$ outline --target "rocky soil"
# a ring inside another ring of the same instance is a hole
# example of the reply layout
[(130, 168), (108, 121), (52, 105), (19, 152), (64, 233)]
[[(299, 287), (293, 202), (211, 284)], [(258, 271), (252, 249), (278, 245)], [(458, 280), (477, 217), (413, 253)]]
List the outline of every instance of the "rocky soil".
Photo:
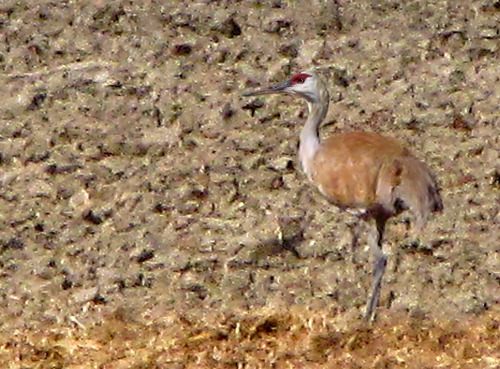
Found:
[[(7, 0), (0, 2), (0, 356), (1, 368), (493, 368), (499, 367), (500, 123), (500, 1), (283, 0), (215, 1), (49, 1)], [(295, 156), (300, 128), (308, 113), (305, 104), (290, 97), (242, 98), (244, 92), (288, 79), (294, 72), (317, 68), (330, 85), (331, 106), (322, 135), (352, 130), (377, 131), (398, 139), (431, 167), (441, 183), (445, 212), (432, 218), (418, 244), (412, 243), (411, 216), (406, 213), (389, 223), (385, 250), (390, 256), (377, 321), (369, 327), (361, 318), (371, 279), (370, 252), (360, 247), (354, 264), (350, 244), (352, 217), (331, 206), (306, 181)]]

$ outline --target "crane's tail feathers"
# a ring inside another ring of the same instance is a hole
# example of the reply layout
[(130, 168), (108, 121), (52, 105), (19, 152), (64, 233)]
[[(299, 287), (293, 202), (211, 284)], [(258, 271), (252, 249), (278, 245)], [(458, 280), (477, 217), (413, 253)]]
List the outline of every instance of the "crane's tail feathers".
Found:
[(398, 159), (396, 165), (400, 174), (398, 184), (394, 190), (393, 198), (397, 201), (401, 201), (413, 214), (415, 218), (415, 227), (417, 232), (421, 231), (425, 225), (430, 214), (434, 212), (439, 212), (443, 210), (443, 205), (438, 185), (436, 180), (427, 165), (412, 156), (406, 156)]

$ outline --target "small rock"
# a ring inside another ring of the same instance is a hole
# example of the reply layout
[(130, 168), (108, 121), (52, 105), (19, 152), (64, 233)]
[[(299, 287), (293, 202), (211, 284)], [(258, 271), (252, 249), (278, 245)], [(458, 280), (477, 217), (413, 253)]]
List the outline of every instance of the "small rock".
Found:
[(25, 246), (24, 242), (20, 239), (16, 237), (14, 237), (9, 240), (3, 245), (2, 249), (7, 250), (5, 249), (18, 250), (22, 250), (26, 247)]
[(27, 108), (28, 111), (33, 111), (39, 109), (45, 100), (47, 96), (47, 94), (45, 93), (38, 93), (33, 96), (33, 97), (30, 104)]
[(298, 50), (297, 46), (294, 44), (287, 44), (289, 45), (285, 45), (279, 48), (278, 52), (282, 55), (286, 57), (293, 58), (297, 57), (299, 53)]
[[(283, 156), (278, 158), (271, 163), (270, 168), (279, 171), (287, 170), (291, 168), (293, 169), (293, 160), (289, 157)], [(289, 163), (291, 162), (292, 164)]]
[(66, 276), (63, 282), (62, 282), (61, 286), (63, 290), (67, 290), (73, 287), (74, 284), (71, 278), (72, 277)]
[(75, 304), (79, 304), (87, 302), (93, 300), (96, 295), (97, 295), (98, 291), (98, 287), (93, 287), (85, 289), (78, 291), (79, 292), (73, 294), (73, 300)]
[(83, 219), (93, 224), (98, 225), (102, 224), (104, 220), (103, 216), (100, 214), (98, 214), (91, 209), (90, 209), (83, 214)]
[(186, 56), (192, 53), (192, 46), (188, 44), (176, 44), (178, 45), (174, 45), (171, 51), (171, 54), (175, 56)]
[(226, 21), (222, 22), (218, 28), (218, 31), (227, 37), (232, 38), (236, 37), (241, 35), (242, 31), (241, 32), (241, 28), (238, 24), (234, 19), (235, 18), (229, 17)]
[(277, 33), (281, 34), (283, 31), (288, 30), (291, 26), (292, 23), (290, 21), (282, 19), (274, 19), (270, 21), (264, 27), (264, 32), (271, 33)]
[(466, 121), (463, 116), (459, 114), (455, 114), (451, 127), (455, 129), (470, 132), (472, 128), (469, 122)]
[(226, 103), (221, 112), (222, 118), (225, 120), (227, 120), (234, 116), (235, 112), (234, 111), (229, 103)]
[(271, 183), (271, 189), (273, 189), (275, 190), (283, 187), (284, 183), (283, 177), (282, 176), (278, 176), (274, 178)]
[(155, 255), (153, 250), (149, 249), (145, 249), (141, 251), (141, 252), (137, 257), (136, 259), (138, 263), (142, 263), (151, 259), (154, 258)]

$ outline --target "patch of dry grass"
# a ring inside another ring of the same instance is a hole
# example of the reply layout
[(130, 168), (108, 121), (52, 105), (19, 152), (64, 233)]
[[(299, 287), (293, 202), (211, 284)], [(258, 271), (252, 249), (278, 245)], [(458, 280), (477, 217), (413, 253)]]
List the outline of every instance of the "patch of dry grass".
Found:
[(246, 314), (221, 316), (215, 323), (198, 322), (176, 313), (149, 324), (143, 324), (128, 320), (118, 314), (99, 325), (88, 328), (55, 328), (47, 332), (20, 332), (8, 337), (2, 337), (0, 352), (2, 367), (73, 368), (254, 368), (262, 367), (285, 368), (293, 367), (322, 368), (326, 367), (363, 368), (495, 368), (500, 365), (499, 343), (500, 339), (498, 314), (491, 312), (480, 316), (445, 320), (432, 320), (419, 316), (409, 316), (405, 313), (395, 314), (369, 326), (360, 321), (349, 324), (345, 323), (323, 311), (310, 312), (294, 310), (287, 312), (273, 312), (265, 310)]

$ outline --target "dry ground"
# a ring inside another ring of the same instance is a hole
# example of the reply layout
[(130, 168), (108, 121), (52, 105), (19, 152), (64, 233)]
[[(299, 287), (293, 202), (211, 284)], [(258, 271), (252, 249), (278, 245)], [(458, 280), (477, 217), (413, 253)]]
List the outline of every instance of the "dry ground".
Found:
[[(1, 368), (495, 368), (500, 365), (499, 308), (500, 69), (499, 64), (500, 1), (318, 1), (90, 1), (4, 1), (0, 3), (0, 364)], [(285, 97), (244, 99), (241, 92), (286, 79), (293, 72), (319, 67), (331, 87), (332, 105), (323, 134), (356, 129), (381, 132), (399, 139), (430, 165), (440, 180), (446, 211), (432, 219), (418, 247), (412, 246), (407, 217), (401, 216), (388, 226), (386, 250), (390, 256), (377, 323), (368, 328), (360, 319), (370, 282), (369, 253), (359, 249), (356, 263), (351, 262), (349, 216), (328, 205), (305, 181), (295, 157), (300, 125), (307, 113), (304, 103)]]

